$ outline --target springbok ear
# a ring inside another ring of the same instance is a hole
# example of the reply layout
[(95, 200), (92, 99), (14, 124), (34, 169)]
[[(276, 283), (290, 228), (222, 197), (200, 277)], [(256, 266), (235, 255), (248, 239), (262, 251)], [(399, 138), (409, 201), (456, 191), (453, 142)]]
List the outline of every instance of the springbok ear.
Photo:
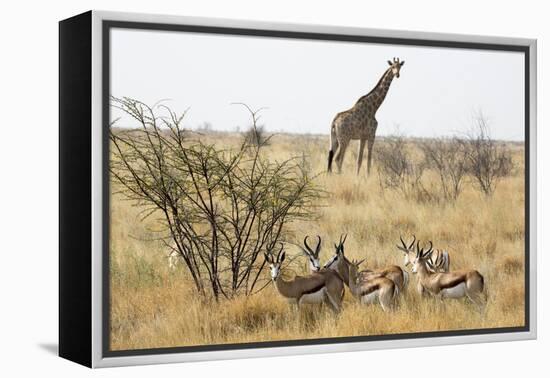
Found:
[(286, 253), (287, 252), (283, 251), (280, 257), (279, 262), (280, 263), (282, 263), (285, 259)]
[(402, 67), (405, 63), (405, 61), (403, 61), (400, 63), (400, 67)]
[(264, 256), (265, 260), (269, 263), (271, 263), (270, 259), (268, 254), (264, 252)]
[(389, 66), (392, 66), (392, 62), (389, 60), (387, 61)]

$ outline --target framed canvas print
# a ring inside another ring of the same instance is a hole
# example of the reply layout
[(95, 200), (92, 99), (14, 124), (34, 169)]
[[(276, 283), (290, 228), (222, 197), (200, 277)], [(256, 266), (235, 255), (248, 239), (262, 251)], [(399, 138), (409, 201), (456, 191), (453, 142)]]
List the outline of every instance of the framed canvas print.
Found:
[(536, 338), (536, 151), (536, 41), (528, 39), (459, 35), (90, 11), (60, 22), (60, 218), (59, 335), (61, 356), (90, 367), (112, 366), (527, 339)]

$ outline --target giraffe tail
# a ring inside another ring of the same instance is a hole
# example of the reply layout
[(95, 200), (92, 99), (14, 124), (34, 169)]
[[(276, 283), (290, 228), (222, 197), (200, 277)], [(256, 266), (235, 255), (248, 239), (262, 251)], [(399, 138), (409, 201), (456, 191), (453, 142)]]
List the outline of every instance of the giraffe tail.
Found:
[(332, 163), (335, 151), (338, 145), (338, 142), (336, 137), (335, 130), (334, 126), (331, 126), (330, 144), (330, 148), (328, 156), (328, 167), (327, 169), (328, 173), (332, 172)]

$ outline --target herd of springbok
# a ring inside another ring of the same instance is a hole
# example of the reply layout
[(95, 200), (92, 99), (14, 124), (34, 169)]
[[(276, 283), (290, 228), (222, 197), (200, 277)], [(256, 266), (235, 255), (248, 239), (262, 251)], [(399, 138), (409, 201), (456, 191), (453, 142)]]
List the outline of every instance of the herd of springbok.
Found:
[(446, 250), (433, 249), (432, 241), (428, 242), (429, 246), (421, 248), (420, 243), (414, 236), (412, 242), (407, 243), (400, 237), (401, 245), (396, 245), (404, 257), (403, 268), (393, 265), (376, 269), (358, 269), (365, 260), (358, 261), (350, 260), (345, 256), (344, 247), (346, 236), (341, 237), (338, 244), (334, 244), (335, 254), (321, 267), (319, 256), (321, 248), (321, 237), (317, 235), (317, 245), (312, 249), (308, 243), (307, 235), (302, 250), (309, 260), (310, 274), (306, 276), (297, 276), (290, 280), (283, 279), (281, 275), (282, 264), (285, 259), (285, 253), (283, 244), (276, 255), (271, 251), (265, 254), (265, 259), (269, 265), (271, 278), (279, 294), (298, 306), (302, 304), (325, 304), (338, 313), (341, 309), (346, 285), (354, 297), (362, 304), (379, 303), (384, 311), (395, 310), (399, 296), (403, 294), (409, 282), (409, 274), (405, 268), (411, 265), (411, 272), (417, 276), (417, 290), (421, 296), (432, 296), (440, 299), (466, 297), (483, 311), (486, 301), (483, 276), (476, 270), (466, 270), (450, 271), (450, 256)]

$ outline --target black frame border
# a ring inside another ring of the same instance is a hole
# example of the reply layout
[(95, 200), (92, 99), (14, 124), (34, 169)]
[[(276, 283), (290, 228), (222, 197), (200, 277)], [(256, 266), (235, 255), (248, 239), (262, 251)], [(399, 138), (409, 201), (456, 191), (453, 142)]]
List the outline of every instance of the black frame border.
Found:
[(92, 159), (92, 100), (91, 96), (92, 80), (92, 12), (88, 11), (59, 22), (59, 83), (59, 213), (59, 223), (58, 278), (59, 310), (58, 328), (59, 356), (86, 366), (92, 367), (92, 270), (90, 264), (92, 256), (91, 234), (92, 218), (92, 178), (91, 173)]
[[(414, 38), (405, 38), (325, 33), (210, 26), (107, 20), (102, 20), (102, 101), (103, 203), (102, 299), (102, 354), (104, 358), (112, 357), (135, 356), (181, 353), (285, 347), (376, 341), (482, 335), (507, 333), (530, 332), (530, 326), (530, 179), (530, 46), (496, 43), (448, 41)], [(524, 149), (525, 175), (525, 245), (524, 268), (525, 278), (524, 291), (525, 295), (524, 326), (481, 329), (473, 329), (365, 336), (358, 336), (278, 341), (266, 341), (247, 343), (203, 345), (110, 351), (110, 278), (109, 273), (110, 213), (109, 136), (110, 107), (109, 103), (110, 87), (110, 31), (115, 28), (144, 30), (259, 37), (368, 43), (375, 44), (393, 44), (409, 46), (520, 52), (524, 54), (524, 130), (525, 134)]]

